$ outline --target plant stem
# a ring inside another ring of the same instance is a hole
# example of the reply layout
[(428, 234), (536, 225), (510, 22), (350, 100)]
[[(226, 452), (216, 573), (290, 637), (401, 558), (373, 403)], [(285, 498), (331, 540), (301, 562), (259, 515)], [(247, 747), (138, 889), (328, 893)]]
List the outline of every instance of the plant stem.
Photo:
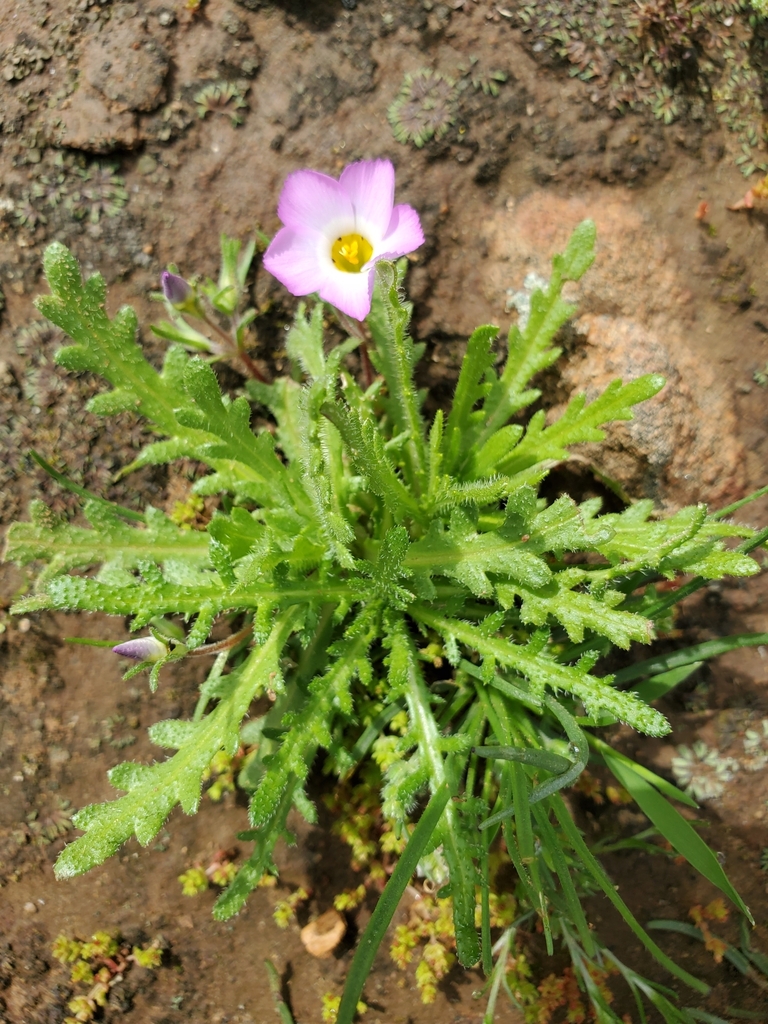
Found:
[(256, 379), (263, 383), (269, 383), (266, 377), (259, 369), (248, 354), (235, 343), (230, 335), (222, 328), (215, 321), (204, 309), (203, 316), (204, 321), (222, 340), (225, 344), (228, 350), (239, 358), (252, 378)]
[(249, 623), (248, 625), (236, 633), (219, 641), (207, 644), (189, 651), (189, 656), (193, 657), (202, 656), (218, 653), (222, 651), (231, 649), (248, 636), (253, 631), (253, 624)]

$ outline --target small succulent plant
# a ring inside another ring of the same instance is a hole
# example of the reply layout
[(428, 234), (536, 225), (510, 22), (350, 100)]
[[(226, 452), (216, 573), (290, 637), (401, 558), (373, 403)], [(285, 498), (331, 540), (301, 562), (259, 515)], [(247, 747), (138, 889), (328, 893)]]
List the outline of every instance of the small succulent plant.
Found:
[(15, 207), (15, 216), (19, 225), (33, 230), (39, 226), (47, 224), (47, 219), (40, 209), (33, 203), (32, 198), (29, 192), (25, 192)]
[(742, 766), (749, 772), (756, 772), (765, 768), (768, 764), (768, 718), (762, 720), (759, 729), (747, 729), (744, 736), (743, 743), (745, 756), (741, 761)]
[(67, 179), (64, 173), (58, 172), (54, 174), (42, 175), (33, 186), (31, 194), (35, 199), (41, 200), (43, 205), (52, 208), (58, 207), (66, 198), (69, 193)]
[(474, 56), (470, 56), (466, 65), (459, 65), (458, 69), (461, 74), (459, 88), (470, 86), (476, 90), (495, 97), (499, 95), (499, 86), (508, 80), (508, 75), (504, 71), (497, 69), (486, 70), (479, 66), (479, 59)]
[(117, 216), (128, 201), (129, 196), (124, 186), (124, 179), (118, 175), (116, 165), (103, 163), (95, 163), (80, 172), (81, 183), (77, 192), (72, 195), (69, 201), (75, 216), (86, 218), (93, 224), (99, 223), (102, 215), (111, 218)]
[(35, 44), (30, 45), (26, 42), (20, 40), (3, 54), (2, 61), (2, 76), (6, 82), (20, 81), (33, 73), (41, 74), (47, 61), (54, 56), (50, 50)]
[(725, 784), (731, 780), (740, 767), (739, 762), (733, 758), (721, 756), (718, 751), (710, 748), (702, 741), (697, 741), (690, 747), (683, 745), (678, 748), (678, 756), (672, 759), (672, 771), (678, 783), (699, 802), (715, 799), (724, 793)]
[(243, 123), (243, 116), (237, 112), (248, 107), (243, 92), (235, 83), (221, 81), (207, 86), (195, 95), (194, 100), (197, 106), (197, 114), (202, 120), (210, 113), (217, 113), (229, 116), (233, 128)]
[(666, 124), (670, 124), (679, 117), (680, 112), (679, 105), (679, 98), (668, 86), (663, 85), (653, 94), (652, 101), (652, 110), (655, 116), (658, 120), (662, 120)]
[(421, 69), (415, 73), (406, 75), (399, 94), (388, 109), (387, 116), (396, 139), (403, 143), (413, 142), (416, 147), (420, 148), (433, 138), (438, 139), (444, 136), (455, 121), (456, 111), (457, 88), (453, 80), (437, 72), (427, 69)]

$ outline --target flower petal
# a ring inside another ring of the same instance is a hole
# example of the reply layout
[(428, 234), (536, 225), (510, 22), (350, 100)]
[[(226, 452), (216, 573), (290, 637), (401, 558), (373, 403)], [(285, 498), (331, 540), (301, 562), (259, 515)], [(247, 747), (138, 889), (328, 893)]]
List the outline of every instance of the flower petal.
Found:
[(356, 228), (359, 233), (368, 238), (374, 246), (383, 238), (391, 218), (394, 199), (395, 179), (394, 167), (389, 160), (380, 159), (371, 161), (362, 161), (348, 165), (341, 174), (339, 183), (351, 201), (354, 208)]
[(380, 250), (375, 253), (376, 258), (394, 259), (413, 251), (424, 243), (424, 235), (417, 212), (410, 206), (403, 204), (394, 207), (386, 234), (380, 245)]
[[(287, 227), (279, 230), (269, 245), (264, 255), (263, 266), (289, 290), (293, 295), (302, 296), (318, 291), (322, 286), (332, 268), (328, 243), (324, 236), (314, 231), (296, 231)], [(323, 259), (324, 250), (328, 250), (327, 258)]]
[(328, 227), (339, 222), (349, 225), (348, 231), (354, 230), (354, 213), (350, 197), (336, 180), (324, 174), (311, 170), (299, 170), (289, 175), (285, 182), (278, 204), (278, 215), (285, 226), (299, 232), (308, 230), (328, 233)]
[(320, 297), (354, 319), (362, 320), (370, 313), (375, 271), (372, 267), (369, 272), (353, 273), (348, 273), (334, 268), (320, 289)]

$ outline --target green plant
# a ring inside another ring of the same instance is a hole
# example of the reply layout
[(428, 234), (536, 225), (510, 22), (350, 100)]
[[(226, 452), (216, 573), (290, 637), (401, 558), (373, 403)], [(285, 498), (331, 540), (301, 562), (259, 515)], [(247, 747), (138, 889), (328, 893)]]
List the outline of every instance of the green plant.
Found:
[[(395, 138), (402, 143), (413, 142), (417, 148), (423, 147), (429, 140), (442, 138), (456, 119), (457, 88), (453, 80), (431, 69), (421, 69), (413, 74), (406, 74), (400, 92), (388, 109), (387, 115)], [(490, 78), (494, 85), (497, 80)]]
[[(629, 665), (613, 676), (595, 670), (614, 649), (651, 641), (673, 604), (712, 578), (754, 575), (759, 567), (747, 554), (767, 537), (725, 520), (738, 505), (713, 515), (701, 504), (658, 519), (644, 500), (618, 513), (600, 514), (600, 501), (542, 498), (537, 487), (576, 443), (602, 440), (607, 422), (631, 418), (633, 405), (656, 394), (665, 382), (657, 374), (613, 384), (590, 404), (579, 394), (550, 425), (543, 410), (520, 420), (541, 393), (530, 381), (559, 357), (554, 335), (575, 310), (561, 298), (562, 285), (579, 279), (593, 262), (594, 225), (585, 221), (555, 259), (547, 288), (534, 290), (526, 327), (512, 326), (504, 369), (494, 371), (496, 327), (482, 326), (470, 337), (451, 408), (427, 424), (412, 372), (422, 349), (407, 335), (411, 307), (402, 297), (404, 265), (381, 262), (370, 317), (370, 358), (378, 375), (371, 387), (361, 388), (347, 363), (360, 338), (325, 349), (323, 304), (300, 305), (285, 342), (293, 373), (270, 382), (248, 380), (247, 395), (223, 396), (210, 363), (173, 344), (159, 373), (147, 362), (136, 342), (136, 316), (128, 307), (107, 318), (104, 280), (96, 274), (83, 284), (77, 262), (61, 244), (50, 245), (44, 260), (51, 294), (37, 299), (40, 310), (75, 341), (56, 355), (60, 366), (100, 374), (114, 386), (89, 403), (102, 416), (130, 410), (146, 418), (157, 435), (129, 468), (190, 457), (211, 467), (192, 489), (221, 503), (204, 530), (185, 530), (151, 506), (141, 515), (78, 489), (90, 527), (71, 526), (34, 501), (30, 521), (10, 527), (6, 556), (21, 564), (42, 563), (35, 592), (15, 604), (17, 614), (56, 609), (132, 616), (132, 630), (151, 630), (135, 653), (157, 686), (164, 664), (196, 654), (216, 655), (192, 719), (159, 722), (148, 730), (154, 744), (177, 752), (150, 765), (128, 761), (109, 771), (110, 784), (125, 795), (79, 811), (73, 822), (83, 833), (58, 857), (57, 878), (82, 874), (116, 852), (132, 836), (149, 845), (177, 804), (189, 815), (199, 808), (203, 781), (215, 758), (250, 748), (237, 780), (250, 794), (250, 828), (238, 835), (255, 848), (213, 907), (218, 920), (234, 915), (273, 865), (272, 854), (292, 807), (316, 820), (304, 783), (321, 747), (327, 752), (327, 768), (345, 780), (375, 755), (382, 768), (381, 815), (403, 851), (361, 943), (338, 1013), (339, 1024), (350, 1023), (378, 945), (410, 876), (426, 855), (439, 851), (449, 876), (437, 897), (451, 896), (456, 957), (466, 967), (482, 961), (494, 1001), (504, 978), (514, 924), (493, 939), (489, 864), (501, 832), (518, 879), (516, 897), (524, 917), (538, 920), (550, 953), (557, 938), (570, 952), (575, 980), (604, 1021), (617, 1021), (598, 980), (617, 972), (671, 1022), (693, 1019), (603, 947), (587, 922), (579, 894), (600, 889), (659, 963), (700, 993), (708, 988), (668, 958), (638, 923), (578, 831), (561, 796), (592, 759), (606, 766), (670, 844), (748, 915), (715, 856), (669, 800), (695, 805), (689, 795), (612, 748), (595, 730), (620, 721), (649, 736), (666, 736), (671, 726), (652, 704), (706, 657), (766, 638), (733, 637)], [(254, 699), (264, 694), (273, 702), (267, 714), (242, 724)], [(251, 402), (267, 411), (275, 426), (253, 433)], [(661, 595), (654, 581), (692, 576), (685, 585)], [(230, 636), (206, 644), (217, 618)], [(377, 849), (367, 823), (354, 840)], [(432, 799), (413, 830), (421, 800)], [(475, 920), (477, 887), (481, 894), (479, 932)], [(571, 998), (558, 988), (549, 1001)]]
[(210, 113), (228, 116), (233, 127), (237, 127), (243, 123), (243, 115), (238, 112), (248, 108), (243, 89), (234, 83), (222, 81), (210, 84), (197, 93), (194, 98), (199, 118), (203, 119)]
[(70, 982), (72, 986), (81, 985), (87, 989), (86, 993), (76, 991), (66, 1005), (73, 1015), (64, 1018), (64, 1024), (87, 1024), (100, 1014), (100, 1009), (106, 1006), (111, 989), (122, 982), (126, 973), (135, 965), (151, 971), (161, 965), (163, 953), (160, 938), (140, 947), (127, 945), (118, 937), (100, 930), (92, 936), (89, 943), (60, 934), (53, 943), (51, 949), (53, 957), (63, 965), (70, 968)]

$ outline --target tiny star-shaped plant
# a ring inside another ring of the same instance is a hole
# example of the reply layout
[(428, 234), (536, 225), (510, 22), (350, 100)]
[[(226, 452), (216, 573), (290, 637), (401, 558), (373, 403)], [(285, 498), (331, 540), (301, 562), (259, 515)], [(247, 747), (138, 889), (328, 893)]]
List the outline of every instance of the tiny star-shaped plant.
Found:
[(453, 80), (437, 72), (425, 68), (412, 75), (406, 74), (399, 94), (388, 109), (387, 116), (396, 139), (403, 143), (413, 142), (418, 149), (432, 138), (441, 139), (455, 121), (457, 90)]
[(210, 113), (218, 113), (229, 117), (233, 128), (243, 123), (243, 118), (237, 111), (248, 108), (242, 90), (232, 82), (217, 82), (209, 85), (196, 94), (193, 101), (196, 103), (198, 116), (203, 119)]

